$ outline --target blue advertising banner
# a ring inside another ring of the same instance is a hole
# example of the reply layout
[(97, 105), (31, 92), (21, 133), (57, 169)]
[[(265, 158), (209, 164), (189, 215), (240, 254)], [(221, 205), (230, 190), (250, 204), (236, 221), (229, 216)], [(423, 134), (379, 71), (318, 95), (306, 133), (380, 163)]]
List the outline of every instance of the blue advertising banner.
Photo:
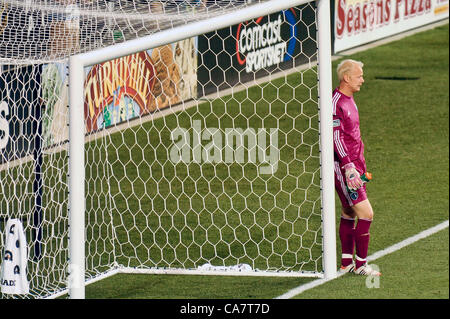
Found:
[(268, 75), (278, 71), (292, 68), (316, 60), (316, 53), (317, 49), (316, 38), (315, 12), (310, 3), (303, 6), (282, 11), (250, 21), (246, 21), (237, 25), (199, 36), (198, 41), (198, 56), (199, 66), (197, 74), (198, 78), (198, 93), (199, 97), (231, 87), (238, 83), (242, 83)]

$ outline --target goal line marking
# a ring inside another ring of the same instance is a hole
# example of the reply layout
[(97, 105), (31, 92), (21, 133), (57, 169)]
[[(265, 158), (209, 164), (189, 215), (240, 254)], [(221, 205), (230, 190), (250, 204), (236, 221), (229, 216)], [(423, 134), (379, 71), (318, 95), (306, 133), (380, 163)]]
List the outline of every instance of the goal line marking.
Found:
[[(403, 248), (449, 227), (449, 220), (447, 220), (435, 226), (421, 232), (404, 240), (377, 252), (367, 257), (367, 261), (373, 261), (386, 255), (390, 254)], [(290, 290), (287, 292), (273, 299), (288, 299), (302, 293), (307, 290), (314, 288), (334, 279), (324, 279), (318, 279), (299, 286)], [(340, 278), (343, 274), (338, 274), (336, 278)]]

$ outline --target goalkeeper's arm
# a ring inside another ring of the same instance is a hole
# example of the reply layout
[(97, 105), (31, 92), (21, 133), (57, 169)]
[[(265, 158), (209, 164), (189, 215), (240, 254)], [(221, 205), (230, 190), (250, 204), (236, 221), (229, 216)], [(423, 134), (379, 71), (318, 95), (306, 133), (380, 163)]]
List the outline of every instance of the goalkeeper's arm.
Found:
[(363, 185), (363, 181), (361, 180), (360, 175), (356, 168), (354, 164), (351, 160), (349, 155), (348, 150), (343, 138), (343, 134), (341, 126), (341, 119), (336, 114), (333, 119), (333, 131), (334, 151), (337, 155), (341, 164), (343, 169), (345, 170), (345, 174), (347, 186), (350, 190), (356, 190)]

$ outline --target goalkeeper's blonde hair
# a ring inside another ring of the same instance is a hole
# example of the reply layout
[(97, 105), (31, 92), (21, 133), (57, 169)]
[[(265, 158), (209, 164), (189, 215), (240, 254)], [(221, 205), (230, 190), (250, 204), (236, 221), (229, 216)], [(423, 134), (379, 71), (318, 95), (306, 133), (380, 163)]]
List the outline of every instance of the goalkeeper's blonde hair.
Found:
[(363, 68), (364, 64), (360, 61), (358, 61), (351, 59), (346, 59), (344, 60), (338, 64), (337, 69), (338, 80), (341, 81), (343, 80), (344, 76), (345, 75), (349, 73), (354, 67), (356, 65), (357, 65), (362, 68)]

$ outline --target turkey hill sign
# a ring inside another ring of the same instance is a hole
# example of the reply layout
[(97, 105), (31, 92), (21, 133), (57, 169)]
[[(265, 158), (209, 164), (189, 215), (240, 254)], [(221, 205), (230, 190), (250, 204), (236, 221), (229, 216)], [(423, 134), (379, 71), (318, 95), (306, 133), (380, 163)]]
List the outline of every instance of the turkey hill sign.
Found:
[(94, 131), (129, 120), (140, 115), (154, 111), (156, 107), (155, 99), (152, 93), (155, 80), (155, 70), (150, 57), (146, 51), (102, 63), (94, 66), (89, 72), (86, 78), (85, 85), (84, 107), (87, 133)]

